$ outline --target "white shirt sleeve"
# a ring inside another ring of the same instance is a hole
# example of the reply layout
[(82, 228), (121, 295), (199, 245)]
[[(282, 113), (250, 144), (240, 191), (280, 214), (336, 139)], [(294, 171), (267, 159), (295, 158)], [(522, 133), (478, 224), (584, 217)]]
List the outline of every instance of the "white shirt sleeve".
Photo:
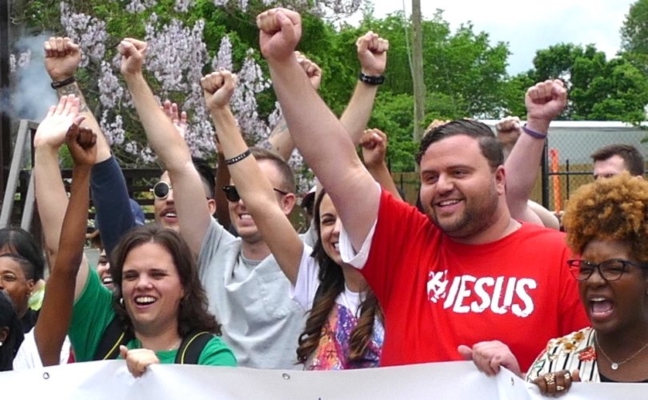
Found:
[(377, 219), (371, 228), (364, 241), (359, 252), (356, 252), (352, 245), (349, 237), (344, 227), (341, 228), (339, 243), (339, 248), (341, 256), (343, 262), (349, 264), (358, 269), (362, 269), (366, 263), (368, 258), (377, 223)]
[(294, 287), (291, 284), (290, 293), (291, 298), (301, 306), (306, 312), (312, 308), (314, 298), (319, 285), (319, 279), (318, 277), (320, 268), (315, 258), (311, 256), (313, 249), (304, 244), (304, 248), (301, 261), (299, 266), (297, 278)]
[[(35, 340), (34, 329), (33, 329), (25, 335), (24, 340), (19, 349), (13, 361), (13, 369), (14, 371), (31, 369), (43, 367)], [(66, 336), (62, 348), (60, 358), (60, 365), (67, 364), (69, 358), (71, 345), (68, 336)]]

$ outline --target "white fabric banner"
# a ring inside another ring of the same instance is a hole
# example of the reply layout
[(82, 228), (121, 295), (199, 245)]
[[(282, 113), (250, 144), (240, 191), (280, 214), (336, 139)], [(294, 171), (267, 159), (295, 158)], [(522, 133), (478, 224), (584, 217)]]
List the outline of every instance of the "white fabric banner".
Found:
[[(478, 372), (471, 362), (455, 362), (424, 364), (398, 367), (344, 371), (299, 371), (261, 370), (242, 368), (166, 365), (154, 365), (140, 378), (133, 378), (122, 361), (102, 361), (82, 363), (18, 372), (0, 372), (0, 399), (21, 398), (135, 400), (191, 399), (248, 400), (252, 399), (283, 400), (356, 400), (360, 399), (387, 400), (401, 399), (488, 400), (528, 400), (543, 399), (536, 388), (504, 370), (494, 378)], [(648, 399), (648, 387), (641, 384), (608, 384), (576, 383), (563, 399)]]

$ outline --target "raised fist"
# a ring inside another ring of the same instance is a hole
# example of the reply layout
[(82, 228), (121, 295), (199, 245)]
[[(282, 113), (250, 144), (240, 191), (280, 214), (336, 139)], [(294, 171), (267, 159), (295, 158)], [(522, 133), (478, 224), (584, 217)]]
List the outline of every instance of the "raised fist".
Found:
[(237, 77), (229, 71), (225, 70), (221, 70), (218, 72), (214, 72), (201, 78), (201, 84), (207, 107), (211, 111), (229, 106), (230, 100), (236, 87)]
[(497, 138), (504, 146), (511, 145), (515, 144), (520, 135), (522, 131), (519, 117), (510, 116), (501, 120), (496, 124)]
[(562, 81), (558, 80), (549, 80), (536, 84), (528, 89), (525, 98), (525, 103), (527, 110), (527, 121), (535, 120), (548, 123), (560, 115), (564, 109), (567, 103), (567, 92)]
[(145, 55), (146, 55), (147, 46), (146, 42), (130, 38), (127, 38), (122, 40), (118, 47), (118, 50), (122, 57), (120, 70), (123, 75), (133, 75), (141, 73)]
[(80, 47), (69, 38), (65, 37), (50, 37), (48, 41), (44, 42), (45, 64), (46, 70), (53, 81), (62, 81), (74, 75), (81, 61), (81, 54)]
[(320, 67), (315, 63), (299, 52), (295, 52), (296, 57), (299, 64), (303, 68), (307, 75), (312, 86), (317, 90), (319, 89), (322, 77), (322, 72)]
[(270, 62), (283, 62), (294, 56), (294, 51), (301, 37), (302, 32), (301, 17), (297, 12), (282, 8), (276, 8), (264, 12), (258, 15), (256, 20), (260, 33), (260, 46), (263, 56)]
[(359, 143), (362, 149), (363, 161), (367, 167), (382, 165), (385, 161), (387, 146), (387, 135), (383, 132), (377, 129), (366, 129), (364, 132)]
[(66, 143), (74, 162), (75, 166), (91, 166), (95, 164), (97, 150), (95, 145), (96, 143), (96, 134), (91, 129), (82, 127), (75, 123), (69, 127), (69, 128), (66, 134)]
[(361, 64), (361, 72), (370, 76), (381, 76), (385, 71), (387, 59), (387, 52), (389, 47), (389, 43), (387, 40), (382, 38), (377, 34), (370, 31), (359, 38), (356, 42), (358, 57)]

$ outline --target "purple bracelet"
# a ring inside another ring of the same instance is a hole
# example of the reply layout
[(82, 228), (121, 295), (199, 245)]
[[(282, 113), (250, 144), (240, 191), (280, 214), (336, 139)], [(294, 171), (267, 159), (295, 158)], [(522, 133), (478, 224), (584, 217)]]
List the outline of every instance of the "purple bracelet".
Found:
[(525, 133), (532, 137), (536, 139), (543, 140), (547, 138), (547, 134), (543, 134), (536, 131), (530, 129), (525, 126), (523, 126), (522, 129)]

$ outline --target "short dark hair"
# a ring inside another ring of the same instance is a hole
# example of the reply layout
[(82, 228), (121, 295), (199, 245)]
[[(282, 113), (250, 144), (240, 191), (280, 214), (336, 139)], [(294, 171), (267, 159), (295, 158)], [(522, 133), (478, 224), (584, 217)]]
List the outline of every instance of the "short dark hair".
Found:
[(208, 298), (199, 278), (196, 262), (186, 242), (174, 231), (155, 224), (150, 224), (136, 227), (127, 232), (113, 251), (110, 258), (110, 272), (113, 279), (114, 290), (113, 295), (113, 306), (124, 327), (132, 331), (133, 329), (132, 322), (126, 310), (120, 303), (122, 292), (123, 267), (128, 254), (134, 249), (147, 243), (156, 243), (167, 249), (172, 256), (185, 294), (180, 302), (178, 314), (178, 332), (181, 338), (194, 331), (206, 331), (216, 334), (221, 334), (220, 328), (213, 314), (208, 311)]
[(15, 253), (6, 253), (0, 254), (0, 258), (4, 257), (9, 258), (18, 263), (22, 270), (26, 280), (31, 280), (36, 281), (35, 276), (36, 276), (35, 272), (35, 268), (32, 262), (26, 258), (19, 254)]
[(206, 160), (196, 157), (192, 157), (192, 161), (196, 169), (200, 175), (201, 179), (206, 185), (209, 191), (209, 198), (214, 199), (215, 197), (215, 190), (216, 180), (213, 168), (211, 166)]
[(10, 253), (17, 254), (30, 262), (33, 268), (31, 276), (27, 278), (36, 281), (44, 278), (45, 261), (42, 249), (30, 233), (20, 228), (14, 227), (0, 228), (0, 250)]
[(0, 291), (0, 328), (8, 328), (9, 333), (6, 339), (0, 347), (0, 371), (8, 371), (12, 370), (13, 360), (18, 349), (22, 343), (24, 338), (21, 321), (18, 317), (15, 307), (10, 297), (4, 291)]
[(252, 147), (250, 150), (256, 161), (267, 160), (271, 162), (276, 166), (282, 177), (281, 189), (289, 193), (295, 193), (295, 179), (293, 170), (283, 158), (276, 152), (266, 149), (258, 147)]
[(595, 151), (591, 156), (594, 162), (607, 160), (615, 155), (622, 158), (627, 169), (632, 176), (643, 176), (645, 172), (645, 165), (644, 158), (637, 148), (631, 145), (617, 144), (613, 144), (601, 148)]
[(494, 169), (504, 164), (504, 158), (502, 146), (489, 126), (476, 120), (461, 119), (452, 121), (432, 129), (425, 134), (421, 142), (416, 158), (416, 162), (420, 165), (422, 159), (429, 146), (443, 139), (454, 136), (462, 135), (474, 138), (478, 141), (482, 154), (488, 161), (490, 166)]

